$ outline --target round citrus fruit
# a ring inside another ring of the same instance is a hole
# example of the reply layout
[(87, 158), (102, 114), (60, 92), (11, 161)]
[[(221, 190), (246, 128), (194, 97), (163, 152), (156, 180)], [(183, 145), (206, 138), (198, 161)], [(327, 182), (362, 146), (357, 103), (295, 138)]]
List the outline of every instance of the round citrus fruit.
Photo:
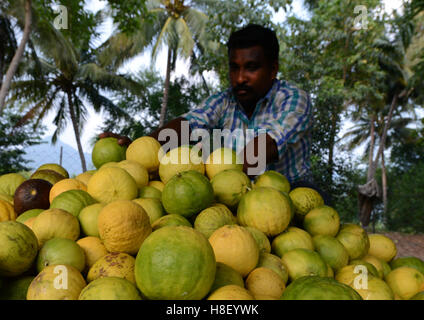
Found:
[(254, 187), (272, 187), (280, 191), (288, 193), (290, 192), (290, 184), (288, 180), (285, 176), (278, 172), (273, 170), (269, 170), (256, 177), (254, 184)]
[(138, 194), (138, 190), (136, 182), (128, 172), (121, 168), (115, 167), (106, 167), (98, 170), (90, 179), (87, 187), (87, 191), (97, 202), (109, 203), (118, 200), (131, 200), (137, 198)]
[(371, 255), (383, 260), (389, 262), (395, 257), (397, 253), (397, 249), (395, 244), (393, 240), (386, 236), (381, 234), (368, 234), (370, 245), (368, 253)]
[(244, 278), (252, 270), (256, 267), (259, 259), (259, 248), (253, 236), (245, 228), (238, 225), (225, 225), (214, 231), (209, 238), (209, 241), (214, 251), (217, 262), (221, 262), (231, 267), (241, 274)]
[(96, 279), (104, 277), (115, 277), (124, 278), (129, 281), (135, 284), (135, 277), (134, 273), (135, 265), (135, 258), (128, 254), (124, 253), (112, 252), (102, 256), (95, 262), (89, 270), (87, 277), (88, 282), (94, 281)]
[(292, 226), (280, 234), (273, 238), (271, 245), (271, 251), (275, 254), (281, 258), (285, 253), (291, 250), (299, 248), (303, 248), (311, 250), (314, 250), (314, 246), (311, 235), (302, 229)]
[(313, 236), (318, 235), (323, 235), (336, 236), (339, 230), (340, 226), (340, 218), (338, 212), (333, 208), (329, 206), (321, 206), (313, 209), (308, 212), (305, 216), (303, 222), (304, 229)]
[(215, 198), (216, 198), (217, 202), (221, 203), (229, 207), (232, 211), (236, 211), (238, 205), (243, 195), (247, 193), (252, 188), (251, 182), (248, 176), (242, 171), (235, 169), (229, 169), (220, 172), (217, 174), (210, 180), (211, 182)]
[(80, 246), (74, 241), (69, 239), (63, 238), (54, 238), (45, 242), (41, 248), (38, 254), (36, 262), (37, 272), (39, 273), (46, 267), (50, 265), (56, 265), (63, 264), (70, 265), (74, 267), (81, 272), (84, 270), (86, 264), (84, 252)]
[(183, 216), (176, 214), (166, 214), (155, 221), (152, 225), (152, 227), (153, 231), (166, 226), (183, 226), (192, 227), (192, 225), (188, 219)]
[(38, 242), (34, 233), (30, 228), (23, 224), (15, 221), (5, 221), (0, 223), (0, 276), (10, 277), (17, 276), (30, 269), (37, 256), (38, 248)]
[(235, 224), (235, 220), (233, 215), (231, 211), (224, 205), (216, 204), (201, 211), (196, 217), (194, 223), (194, 228), (206, 236), (208, 239), (212, 233), (219, 228), (225, 225), (230, 224)]
[(271, 269), (263, 267), (257, 267), (249, 273), (245, 281), (246, 287), (252, 294), (256, 300), (270, 300), (268, 299), (278, 300), (281, 296), (285, 288), (285, 284), (280, 276), (275, 272)]
[(127, 280), (122, 278), (116, 277), (106, 277), (97, 279), (89, 283), (81, 292), (78, 300), (141, 300), (141, 297), (135, 285)]
[(50, 265), (43, 269), (34, 279), (29, 286), (27, 294), (27, 300), (77, 300), (81, 291), (87, 284), (81, 273), (76, 269), (69, 265)]
[(162, 194), (162, 203), (166, 212), (173, 214), (179, 214), (187, 218), (197, 214), (212, 204), (214, 200), (213, 190), (210, 182), (205, 176), (198, 172), (193, 170), (181, 172), (171, 178), (166, 184)]
[(103, 164), (110, 162), (117, 162), (125, 160), (126, 153), (127, 147), (122, 145), (118, 145), (118, 139), (111, 137), (106, 137), (108, 138), (99, 139), (95, 144), (92, 151), (92, 162), (98, 170)]
[(289, 195), (292, 201), (295, 208), (295, 214), (300, 221), (302, 221), (305, 215), (311, 210), (319, 206), (324, 205), (324, 201), (321, 195), (315, 190), (311, 188), (305, 187), (298, 187), (290, 191)]
[(301, 277), (311, 275), (315, 275), (323, 277), (327, 276), (327, 265), (318, 253), (309, 249), (301, 248), (297, 248), (299, 249), (294, 249), (287, 252), (281, 258), (283, 263), (286, 267), (288, 271), (290, 280), (293, 281)]
[(276, 236), (285, 230), (288, 226), (291, 219), (291, 207), (288, 199), (284, 194), (273, 188), (269, 187), (259, 187), (253, 189), (245, 194), (241, 199), (237, 209), (237, 218), (240, 225), (254, 227), (260, 230), (268, 236)]
[(388, 274), (385, 280), (392, 290), (395, 295), (395, 298), (407, 300), (411, 298), (418, 293), (424, 290), (424, 275), (420, 272), (414, 268), (403, 266), (394, 269)]
[(100, 238), (109, 252), (121, 252), (131, 254), (137, 253), (141, 245), (146, 238), (152, 231), (149, 217), (143, 208), (134, 202), (129, 200), (118, 200), (108, 204), (102, 208), (98, 216), (98, 227)]
[(329, 277), (311, 276), (305, 276), (295, 280), (287, 286), (281, 297), (281, 300), (362, 300), (362, 297), (353, 289), (349, 286)]
[(399, 267), (405, 266), (409, 267), (414, 268), (420, 272), (424, 275), (424, 261), (417, 257), (409, 256), (405, 257), (400, 257), (395, 259), (390, 262), (390, 265), (391, 269), (395, 269)]
[(342, 244), (346, 249), (349, 255), (350, 260), (358, 259), (364, 257), (368, 252), (370, 244), (367, 232), (360, 226), (355, 224), (350, 223), (346, 223), (341, 226), (339, 232), (336, 237)]
[(347, 265), (349, 262), (349, 256), (347, 251), (343, 245), (334, 237), (327, 235), (317, 235), (312, 238), (315, 249), (321, 256), (326, 263), (328, 263), (331, 268), (336, 271)]
[(216, 262), (213, 250), (207, 239), (199, 232), (192, 228), (181, 226), (167, 226), (154, 231), (143, 243), (136, 257), (135, 275), (138, 288), (147, 299), (171, 300), (194, 300), (203, 299), (209, 292), (215, 278), (216, 266)]
[(163, 154), (162, 149), (160, 144), (157, 140), (152, 137), (147, 136), (143, 136), (133, 141), (128, 147), (126, 151), (126, 159), (135, 161), (139, 163), (148, 170), (149, 174), (150, 173), (157, 171), (159, 167), (159, 161)]
[(32, 229), (37, 237), (40, 248), (43, 246), (45, 242), (53, 238), (63, 238), (70, 239), (75, 241), (79, 238), (80, 232), (80, 227), (78, 219), (70, 213), (61, 209), (53, 208), (42, 211), (38, 216), (34, 218), (32, 225)]

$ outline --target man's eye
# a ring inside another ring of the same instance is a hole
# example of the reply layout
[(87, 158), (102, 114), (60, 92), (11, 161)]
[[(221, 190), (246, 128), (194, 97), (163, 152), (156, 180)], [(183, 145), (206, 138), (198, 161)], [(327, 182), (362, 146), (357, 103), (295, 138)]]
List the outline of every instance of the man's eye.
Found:
[(252, 65), (247, 65), (246, 68), (247, 69), (250, 71), (256, 71), (259, 67), (259, 66), (255, 64), (250, 64)]

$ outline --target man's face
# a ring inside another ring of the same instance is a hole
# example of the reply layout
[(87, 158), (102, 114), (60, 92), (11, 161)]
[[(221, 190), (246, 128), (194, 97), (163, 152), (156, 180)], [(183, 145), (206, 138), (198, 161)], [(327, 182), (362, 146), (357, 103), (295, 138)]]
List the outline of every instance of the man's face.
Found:
[(270, 89), (278, 71), (278, 65), (277, 61), (273, 62), (266, 58), (263, 48), (259, 46), (253, 46), (253, 47), (238, 49), (231, 49), (229, 53), (229, 74), (231, 86), (237, 99), (245, 109), (250, 110), (254, 109), (258, 100), (264, 96)]

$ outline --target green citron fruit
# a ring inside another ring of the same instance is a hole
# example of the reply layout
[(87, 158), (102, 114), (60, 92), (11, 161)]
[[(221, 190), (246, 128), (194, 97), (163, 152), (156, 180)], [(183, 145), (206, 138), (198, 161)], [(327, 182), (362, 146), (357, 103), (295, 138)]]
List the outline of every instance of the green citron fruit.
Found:
[(99, 139), (95, 144), (92, 151), (92, 161), (95, 167), (98, 169), (104, 164), (110, 162), (119, 162), (126, 159), (126, 151), (127, 147), (119, 145), (117, 139), (112, 137), (106, 137), (108, 138)]
[(46, 266), (52, 265), (70, 265), (74, 267), (81, 272), (84, 270), (86, 263), (85, 254), (82, 248), (74, 241), (70, 239), (60, 238), (54, 238), (45, 242), (41, 248), (37, 257), (36, 264), (37, 270), (39, 274)]
[(353, 289), (347, 285), (339, 282), (332, 278), (316, 276), (305, 276), (295, 280), (287, 286), (281, 297), (281, 300), (362, 300), (362, 297)]
[(38, 250), (38, 241), (36, 236), (30, 228), (20, 222), (12, 221), (5, 221), (0, 223), (0, 276), (11, 277), (20, 275), (31, 268), (32, 265), (36, 258)]
[(214, 198), (213, 190), (210, 181), (202, 174), (193, 170), (189, 170), (177, 174), (170, 179), (166, 184), (162, 193), (162, 203), (165, 209), (165, 211), (171, 214), (179, 214), (188, 218), (198, 213), (212, 205)]
[(53, 199), (52, 204), (51, 202), (50, 208), (55, 208), (64, 210), (70, 213), (76, 217), (78, 217), (81, 211), (86, 207), (93, 204), (98, 202), (87, 192), (83, 190), (79, 190), (73, 189), (75, 190), (69, 190), (61, 193)]
[(135, 273), (136, 283), (143, 296), (152, 300), (156, 299), (161, 300), (198, 300), (202, 299), (207, 295), (211, 288), (215, 278), (216, 268), (216, 262), (213, 249), (204, 235), (192, 228), (184, 226), (167, 226), (153, 232), (142, 244), (136, 258)]

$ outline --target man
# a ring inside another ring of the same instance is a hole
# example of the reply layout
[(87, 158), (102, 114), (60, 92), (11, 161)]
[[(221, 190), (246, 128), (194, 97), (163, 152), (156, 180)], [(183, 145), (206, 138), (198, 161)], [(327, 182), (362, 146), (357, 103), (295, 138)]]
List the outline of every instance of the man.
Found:
[[(310, 154), (312, 119), (312, 108), (309, 96), (306, 92), (282, 80), (276, 78), (278, 70), (279, 45), (275, 33), (271, 30), (258, 25), (249, 25), (244, 28), (231, 34), (228, 43), (229, 70), (230, 88), (207, 98), (195, 109), (169, 122), (165, 126), (155, 131), (149, 135), (159, 140), (159, 133), (166, 129), (174, 129), (180, 137), (184, 121), (188, 121), (190, 130), (203, 129), (211, 130), (216, 129), (228, 129), (232, 132), (239, 132), (235, 136), (236, 143), (230, 146), (239, 152), (244, 160), (243, 169), (247, 174), (249, 168), (258, 167), (258, 161), (247, 161), (251, 159), (258, 159), (249, 154), (253, 151), (256, 156), (262, 151), (267, 166), (263, 170), (275, 170), (286, 176), (292, 186), (305, 186), (314, 187), (310, 182)], [(254, 131), (253, 138), (249, 139), (241, 134), (249, 130)]]

